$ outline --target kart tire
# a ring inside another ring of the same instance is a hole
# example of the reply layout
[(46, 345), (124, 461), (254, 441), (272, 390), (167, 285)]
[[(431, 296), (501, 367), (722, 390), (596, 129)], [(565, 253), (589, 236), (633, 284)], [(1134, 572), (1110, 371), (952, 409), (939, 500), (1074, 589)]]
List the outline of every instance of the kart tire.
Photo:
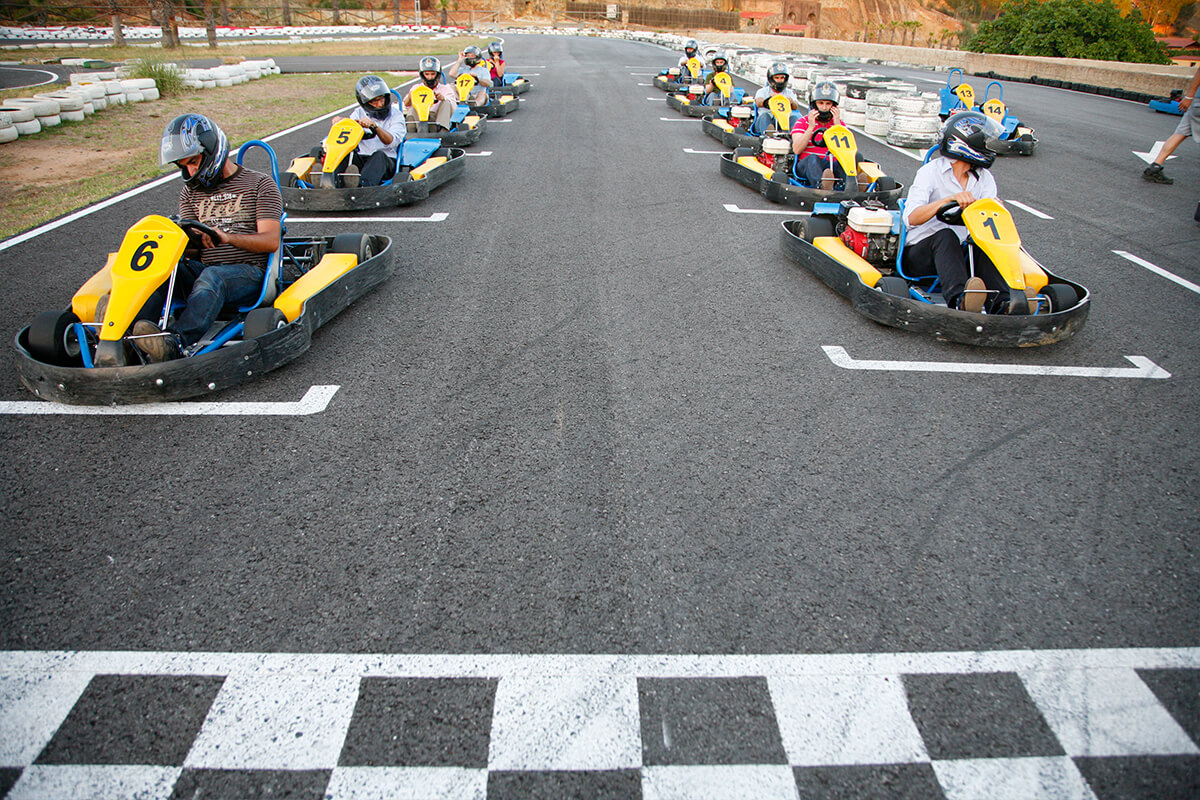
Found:
[(362, 234), (342, 234), (335, 236), (328, 250), (331, 253), (349, 253), (357, 255), (359, 265), (368, 260), (374, 255), (369, 236)]
[(16, 140), (19, 136), (19, 132), (15, 126), (10, 125), (5, 127), (0, 127), (0, 143), (7, 143)]
[(1047, 284), (1041, 292), (1049, 301), (1051, 313), (1062, 311), (1072, 307), (1078, 303), (1078, 296), (1074, 288), (1065, 284)]
[(818, 237), (834, 236), (833, 223), (826, 219), (811, 216), (806, 219), (801, 219), (798, 232), (805, 241), (811, 243)]
[(36, 359), (48, 364), (60, 366), (74, 366), (80, 363), (78, 345), (68, 346), (66, 335), (73, 324), (80, 322), (79, 318), (70, 310), (63, 311), (48, 311), (38, 314), (30, 324), (28, 336), (29, 351)]
[(1026, 315), (1030, 314), (1030, 305), (1028, 297), (1022, 291), (1014, 291), (1010, 293), (1009, 310), (1009, 315)]
[(267, 307), (254, 309), (248, 313), (244, 320), (243, 339), (248, 340), (254, 339), (284, 327), (288, 324), (286, 317), (282, 311), (274, 307)]
[(876, 182), (876, 192), (885, 192), (894, 190), (899, 187), (896, 180), (889, 176), (881, 176)]
[(285, 172), (280, 175), (280, 185), (284, 188), (295, 188), (297, 185), (297, 176), (293, 173), (289, 172)]
[(905, 298), (909, 298), (909, 286), (906, 280), (899, 276), (891, 275), (881, 277), (876, 283), (875, 288), (890, 296)]

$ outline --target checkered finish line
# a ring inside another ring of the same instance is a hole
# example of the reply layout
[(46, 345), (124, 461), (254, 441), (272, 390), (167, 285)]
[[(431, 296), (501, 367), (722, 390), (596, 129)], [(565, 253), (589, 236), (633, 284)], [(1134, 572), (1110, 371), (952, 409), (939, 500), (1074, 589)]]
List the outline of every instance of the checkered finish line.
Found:
[(835, 655), (694, 656), (686, 655), (382, 655), (108, 652), (0, 652), (0, 795), (9, 798), (236, 798), (270, 796), (340, 800), (347, 798), (748, 798), (1091, 799), (1200, 798), (1200, 648)]

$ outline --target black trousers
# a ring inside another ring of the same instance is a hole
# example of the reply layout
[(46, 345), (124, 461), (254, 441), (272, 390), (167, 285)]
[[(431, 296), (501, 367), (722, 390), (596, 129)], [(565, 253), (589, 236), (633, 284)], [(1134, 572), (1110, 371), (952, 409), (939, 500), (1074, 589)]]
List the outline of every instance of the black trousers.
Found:
[[(335, 167), (335, 185), (340, 188), (342, 184), (340, 176), (346, 169), (347, 163), (351, 161), (358, 168), (360, 175), (359, 186), (378, 186), (395, 175), (396, 162), (383, 151), (377, 151), (369, 156), (363, 156), (355, 150)], [(324, 156), (323, 147), (317, 146), (309, 153), (312, 157), (320, 159)]]
[(1006, 282), (986, 254), (973, 244), (963, 245), (952, 229), (942, 229), (913, 245), (905, 245), (902, 266), (906, 274), (917, 277), (931, 274), (931, 269), (938, 275), (943, 296), (950, 308), (956, 308), (964, 291), (966, 282), (971, 275), (968, 265), (965, 247), (971, 247), (974, 252), (974, 275), (981, 278), (989, 290), (994, 290), (996, 294), (986, 306), (989, 311), (995, 311), (1009, 300), (1009, 289)]

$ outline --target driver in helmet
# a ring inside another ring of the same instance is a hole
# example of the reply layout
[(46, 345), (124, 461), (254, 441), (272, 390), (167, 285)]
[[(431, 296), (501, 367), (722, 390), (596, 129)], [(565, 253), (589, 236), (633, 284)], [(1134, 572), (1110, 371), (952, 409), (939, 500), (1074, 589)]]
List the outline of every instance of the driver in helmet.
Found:
[(490, 76), (494, 86), (502, 86), (505, 82), (504, 76), (505, 72), (505, 61), (503, 58), (502, 46), (500, 42), (494, 41), (487, 46), (487, 59), (490, 66)]
[(697, 41), (693, 39), (688, 39), (684, 46), (684, 54), (679, 60), (678, 66), (682, 69), (691, 58), (699, 58), (699, 48)]
[(823, 81), (814, 87), (813, 98), (808, 114), (797, 121), (791, 131), (793, 152), (798, 157), (794, 171), (809, 187), (831, 189), (837, 181), (846, 179), (845, 172), (831, 155), (826, 145), (825, 134), (831, 127), (842, 124), (839, 106), (839, 94), (833, 82)]
[(754, 102), (757, 109), (751, 132), (756, 135), (761, 135), (776, 126), (776, 121), (773, 115), (769, 112), (767, 103), (773, 96), (781, 95), (788, 100), (791, 110), (795, 111), (799, 109), (801, 104), (799, 99), (794, 90), (788, 85), (789, 75), (787, 65), (781, 62), (771, 64), (767, 74), (767, 83), (754, 94)]
[(436, 99), (430, 111), (437, 126), (446, 131), (451, 127), (451, 119), (458, 102), (455, 89), (445, 82), (442, 77), (440, 60), (433, 56), (424, 56), (419, 63), (419, 82), (409, 89), (402, 103), (404, 111), (410, 130), (415, 131), (418, 120), (412, 100), (413, 87), (424, 85), (433, 91)]
[(936, 270), (947, 306), (972, 312), (1009, 313), (1009, 292), (1007, 284), (983, 251), (972, 244), (974, 275), (970, 271), (965, 251), (966, 229), (937, 220), (938, 210), (952, 202), (964, 210), (977, 200), (997, 197), (997, 185), (989, 169), (996, 155), (987, 146), (987, 139), (1003, 136), (1003, 126), (982, 112), (965, 110), (950, 117), (942, 134), (938, 154), (918, 170), (911, 186), (904, 213), (907, 228), (903, 256), (903, 269), (910, 275), (927, 275)]
[(728, 68), (728, 61), (726, 53), (722, 50), (718, 50), (714, 54), (711, 60), (712, 68), (712, 73), (706, 78), (704, 105), (716, 105), (720, 103), (722, 99), (720, 92), (713, 79), (719, 73), (726, 73)]
[[(378, 76), (368, 75), (359, 79), (355, 88), (355, 95), (358, 105), (348, 118), (360, 124), (365, 130), (364, 136), (355, 149), (335, 170), (339, 187), (342, 174), (348, 170), (360, 172), (359, 186), (378, 186), (395, 174), (397, 154), (406, 132), (404, 113), (393, 102), (394, 98), (386, 83)], [(319, 145), (312, 154), (317, 157), (323, 156)], [(334, 116), (331, 123), (336, 123), (347, 117)]]
[(468, 104), (476, 107), (488, 105), (489, 101), (487, 89), (493, 85), (488, 68), (484, 65), (480, 50), (477, 46), (472, 45), (464, 49), (460, 54), (455, 64), (451, 66), (448, 72), (449, 77), (456, 79), (461, 75), (470, 74), (474, 76), (476, 80), (475, 86), (468, 96)]
[[(160, 164), (178, 166), (184, 183), (177, 200), (180, 218), (200, 221), (214, 230), (215, 238), (201, 234), (199, 252), (189, 250), (178, 267), (173, 295), (187, 304), (163, 331), (148, 319), (138, 319), (132, 329), (134, 344), (155, 363), (179, 357), (183, 349), (199, 341), (225, 305), (254, 303), (261, 291), (269, 255), (281, 247), (282, 198), (273, 177), (237, 165), (230, 156), (228, 140), (219, 127), (204, 115), (188, 113), (169, 121), (160, 140)], [(166, 301), (165, 285), (143, 308), (156, 316)]]

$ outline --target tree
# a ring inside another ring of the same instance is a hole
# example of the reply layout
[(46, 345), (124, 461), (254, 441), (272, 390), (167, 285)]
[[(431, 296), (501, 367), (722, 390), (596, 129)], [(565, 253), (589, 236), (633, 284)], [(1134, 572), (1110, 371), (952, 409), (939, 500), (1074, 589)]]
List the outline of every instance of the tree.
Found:
[(980, 23), (977, 33), (969, 40), (966, 48), (978, 52), (1053, 57), (1065, 57), (1143, 63), (1171, 63), (1162, 45), (1155, 40), (1153, 31), (1136, 9), (1124, 18), (1111, 0), (1096, 2), (1089, 0), (1008, 0), (995, 20)]

